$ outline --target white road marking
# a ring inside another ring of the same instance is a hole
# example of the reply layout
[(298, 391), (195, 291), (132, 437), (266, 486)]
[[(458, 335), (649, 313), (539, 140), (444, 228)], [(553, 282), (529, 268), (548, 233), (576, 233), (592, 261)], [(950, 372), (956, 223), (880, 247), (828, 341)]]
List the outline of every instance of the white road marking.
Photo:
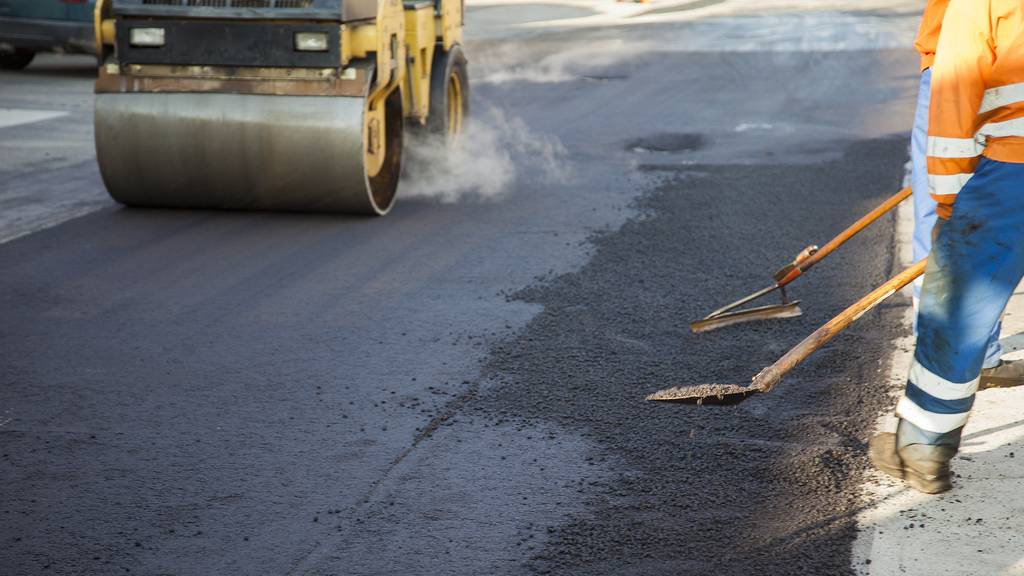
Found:
[(67, 111), (36, 110), (4, 108), (0, 108), (0, 129), (58, 118), (69, 115)]

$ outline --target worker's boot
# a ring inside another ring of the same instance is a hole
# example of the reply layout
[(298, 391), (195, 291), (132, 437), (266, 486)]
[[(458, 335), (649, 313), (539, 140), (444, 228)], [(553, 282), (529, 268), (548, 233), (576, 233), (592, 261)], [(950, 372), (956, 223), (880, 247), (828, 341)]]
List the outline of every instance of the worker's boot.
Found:
[(958, 450), (961, 428), (943, 435), (924, 431), (901, 419), (897, 433), (883, 433), (872, 438), (869, 445), (869, 452), (872, 463), (879, 470), (904, 481), (913, 488), (924, 493), (933, 494), (947, 491), (952, 488), (949, 463)]
[(979, 385), (979, 390), (983, 390), (993, 388), (1006, 388), (1020, 386), (1024, 385), (1024, 361), (1001, 361), (998, 365), (992, 368), (982, 370)]

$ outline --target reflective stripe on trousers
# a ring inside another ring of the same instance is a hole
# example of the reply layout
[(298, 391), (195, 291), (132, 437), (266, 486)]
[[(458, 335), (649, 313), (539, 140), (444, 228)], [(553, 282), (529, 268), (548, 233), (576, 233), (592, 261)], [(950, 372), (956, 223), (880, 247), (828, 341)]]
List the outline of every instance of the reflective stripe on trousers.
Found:
[(983, 157), (976, 171), (959, 195), (950, 221), (942, 227), (932, 248), (922, 291), (915, 359), (904, 395), (897, 408), (898, 415), (925, 430), (940, 433), (951, 431), (964, 425), (970, 411), (990, 336), (1005, 306), (1024, 273), (1024, 164), (1001, 163)]

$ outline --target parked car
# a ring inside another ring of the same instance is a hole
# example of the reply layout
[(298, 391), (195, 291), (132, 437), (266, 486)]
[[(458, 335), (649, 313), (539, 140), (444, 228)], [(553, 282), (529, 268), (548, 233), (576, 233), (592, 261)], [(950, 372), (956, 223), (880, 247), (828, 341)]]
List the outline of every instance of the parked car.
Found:
[(0, 69), (22, 69), (29, 65), (37, 52), (95, 53), (96, 42), (93, 30), (93, 12), (96, 0), (0, 0)]

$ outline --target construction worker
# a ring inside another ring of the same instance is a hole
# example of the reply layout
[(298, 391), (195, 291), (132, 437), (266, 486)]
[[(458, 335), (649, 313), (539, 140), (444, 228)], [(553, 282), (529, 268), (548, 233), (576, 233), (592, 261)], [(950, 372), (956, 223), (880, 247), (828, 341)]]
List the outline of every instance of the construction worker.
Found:
[(899, 420), (897, 432), (878, 435), (870, 443), (871, 459), (877, 468), (928, 494), (951, 489), (949, 462), (959, 449), (960, 437), (978, 389), (989, 339), (1010, 297), (1024, 274), (1024, 4), (1019, 0), (949, 0), (932, 69), (927, 156), (928, 186), (937, 203), (937, 232), (926, 269), (918, 319), (917, 345), (906, 388), (896, 410)]
[[(914, 263), (927, 257), (931, 249), (933, 231), (936, 221), (936, 201), (929, 195), (926, 153), (930, 99), (931, 68), (934, 61), (943, 19), (949, 0), (928, 0), (914, 45), (920, 55), (921, 67), (920, 83), (911, 140), (912, 182), (914, 211), (914, 227), (912, 248)], [(1003, 349), (999, 342), (1001, 322), (997, 322), (989, 339), (982, 371), (981, 389), (993, 387), (1007, 387), (1024, 385), (1024, 362), (1005, 362), (1001, 360)], [(924, 277), (915, 280), (913, 287), (913, 299), (915, 311), (919, 308), (920, 293)], [(917, 319), (915, 315), (914, 325), (915, 335)]]

